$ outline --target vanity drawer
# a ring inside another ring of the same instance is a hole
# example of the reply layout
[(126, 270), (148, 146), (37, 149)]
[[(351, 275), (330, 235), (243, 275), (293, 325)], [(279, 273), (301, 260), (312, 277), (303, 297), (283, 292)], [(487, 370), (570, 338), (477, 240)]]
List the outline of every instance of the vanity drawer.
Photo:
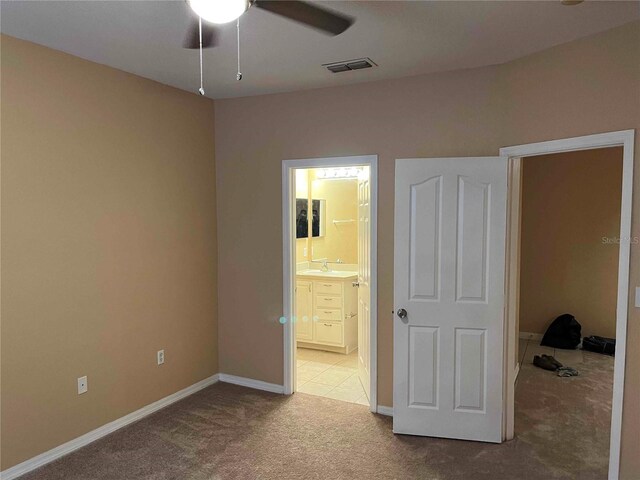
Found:
[(322, 295), (316, 295), (316, 306), (319, 308), (326, 308), (324, 307), (333, 308), (342, 308), (342, 296)]
[(332, 308), (323, 308), (319, 307), (315, 309), (315, 315), (318, 317), (319, 321), (335, 321), (342, 322), (342, 310), (339, 308), (336, 309)]
[(342, 295), (342, 284), (339, 282), (315, 281), (314, 284), (315, 294), (321, 294)]
[(315, 324), (315, 341), (327, 344), (331, 344), (342, 345), (343, 341), (343, 328), (341, 323), (325, 322), (321, 321)]

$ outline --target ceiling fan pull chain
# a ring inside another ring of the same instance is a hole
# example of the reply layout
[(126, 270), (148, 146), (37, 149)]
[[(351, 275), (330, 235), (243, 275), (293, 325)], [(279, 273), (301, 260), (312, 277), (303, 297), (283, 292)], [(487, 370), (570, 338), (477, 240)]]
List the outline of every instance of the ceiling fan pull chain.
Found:
[(237, 81), (241, 81), (243, 77), (243, 76), (240, 70), (240, 18), (238, 18), (237, 21), (237, 77), (236, 75)]
[(199, 16), (199, 50), (200, 72), (200, 86), (199, 90), (200, 95), (204, 96), (205, 92), (203, 86), (203, 54), (202, 31), (202, 17)]

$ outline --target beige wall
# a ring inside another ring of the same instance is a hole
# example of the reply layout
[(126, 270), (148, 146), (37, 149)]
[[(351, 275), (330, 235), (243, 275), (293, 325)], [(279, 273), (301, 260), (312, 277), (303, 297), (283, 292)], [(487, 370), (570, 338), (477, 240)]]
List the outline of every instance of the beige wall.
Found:
[[(12, 38), (1, 36), (2, 284), (1, 404), (2, 470), (217, 373), (216, 211), (212, 101), (135, 76)], [(76, 392), (76, 378), (88, 374), (89, 392), (79, 396)], [(166, 364), (156, 366), (156, 351), (165, 348)]]
[(563, 313), (572, 313), (581, 325), (583, 335), (616, 336), (617, 283), (619, 246), (615, 241), (620, 235), (620, 222), (622, 166), (622, 147), (564, 153), (525, 158), (523, 162), (520, 291), (520, 329), (525, 332), (544, 333), (553, 319)]
[[(393, 211), (394, 159), (405, 157), (463, 156), (495, 155), (501, 146), (640, 127), (640, 22), (635, 22), (604, 33), (547, 50), (506, 65), (311, 91), (216, 101), (216, 158), (218, 175), (225, 180), (218, 182), (219, 249), (224, 252), (219, 265), (219, 291), (220, 369), (224, 372), (281, 384), (283, 380), (282, 328), (277, 320), (282, 313), (282, 244), (281, 207), (281, 184), (281, 163), (282, 159), (370, 154), (379, 155), (378, 278), (378, 320), (379, 404), (392, 405)], [(627, 480), (640, 470), (640, 312), (632, 307), (629, 317), (629, 340), (624, 409), (622, 478)], [(252, 235), (241, 235), (232, 227), (240, 217), (262, 234), (261, 250), (254, 249)], [(640, 259), (637, 246), (632, 247), (631, 285), (640, 285)], [(241, 194), (251, 188), (261, 200), (257, 208), (247, 208)], [(639, 215), (634, 214), (633, 235), (640, 235)], [(640, 192), (640, 168), (636, 168), (634, 185)], [(640, 195), (635, 195), (634, 212), (640, 211)], [(640, 151), (640, 134), (635, 149)], [(245, 189), (234, 188), (244, 182)]]
[[(379, 155), (378, 298), (379, 323), (378, 332), (379, 392), (381, 405), (392, 405), (392, 316), (386, 313), (392, 310), (393, 274), (393, 175), (395, 158), (421, 156), (494, 155), (501, 144), (499, 81), (498, 69), (482, 69), (303, 92), (216, 101), (216, 167), (218, 175), (218, 194), (219, 250), (225, 254), (219, 257), (219, 298), (220, 371), (280, 384), (283, 380), (282, 326), (277, 322), (282, 313), (281, 163), (283, 159), (356, 155), (375, 153)], [(261, 249), (255, 249), (253, 238), (228, 231), (239, 217), (261, 234)], [(252, 209), (243, 203), (242, 191), (254, 191), (261, 202)], [(244, 184), (246, 188), (236, 189), (236, 184)], [(337, 116), (336, 111), (350, 112)]]
[(315, 174), (316, 170), (313, 170), (312, 190), (312, 199), (326, 199), (325, 232), (324, 237), (315, 237), (311, 239), (313, 259), (326, 259), (333, 261), (339, 259), (348, 264), (357, 264), (358, 259), (357, 242), (358, 226), (356, 222), (350, 223), (333, 224), (334, 220), (356, 219), (358, 215), (357, 194), (357, 179), (329, 180), (317, 179)]

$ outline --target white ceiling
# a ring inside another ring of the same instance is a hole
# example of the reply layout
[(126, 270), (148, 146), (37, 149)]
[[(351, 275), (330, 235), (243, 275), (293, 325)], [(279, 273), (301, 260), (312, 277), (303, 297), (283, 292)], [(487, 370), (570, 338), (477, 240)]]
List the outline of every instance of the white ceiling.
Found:
[[(241, 68), (245, 79), (236, 82), (236, 56), (235, 23), (224, 25), (219, 47), (205, 51), (205, 90), (210, 98), (234, 97), (290, 91), (391, 78), (502, 63), (562, 43), (605, 30), (640, 18), (640, 2), (590, 1), (569, 8), (554, 0), (550, 1), (471, 2), (453, 1), (341, 1), (317, 2), (356, 17), (356, 23), (340, 36), (330, 37), (254, 7), (241, 17)], [(0, 28), (3, 33), (50, 47), (189, 91), (196, 92), (199, 86), (198, 52), (181, 48), (187, 22), (187, 5), (182, 1), (14, 1), (1, 2)], [(323, 63), (370, 56), (380, 67), (365, 70), (333, 74), (322, 68)]]

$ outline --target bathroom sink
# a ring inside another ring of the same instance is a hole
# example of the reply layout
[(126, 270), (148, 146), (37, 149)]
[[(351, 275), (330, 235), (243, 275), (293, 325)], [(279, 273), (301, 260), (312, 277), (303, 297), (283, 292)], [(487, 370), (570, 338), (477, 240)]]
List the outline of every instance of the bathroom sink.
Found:
[(308, 269), (297, 272), (296, 276), (312, 276), (317, 277), (338, 278), (342, 279), (357, 276), (357, 271), (324, 271), (317, 269)]

